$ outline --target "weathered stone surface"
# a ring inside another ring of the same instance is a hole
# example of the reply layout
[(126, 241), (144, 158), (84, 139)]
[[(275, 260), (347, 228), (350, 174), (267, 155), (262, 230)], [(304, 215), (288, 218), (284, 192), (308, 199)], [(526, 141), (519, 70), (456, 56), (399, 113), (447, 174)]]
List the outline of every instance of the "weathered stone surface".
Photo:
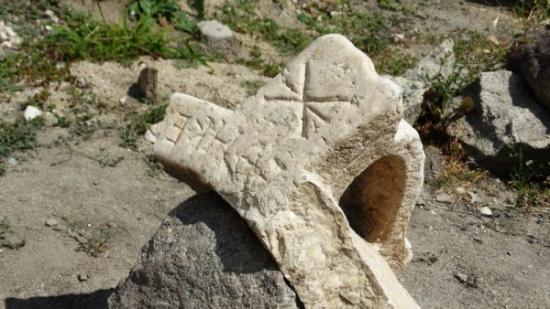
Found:
[(414, 125), (421, 113), (422, 109), (422, 105), (424, 98), (424, 93), (428, 90), (429, 86), (427, 80), (439, 74), (444, 78), (450, 76), (453, 72), (455, 65), (455, 56), (453, 51), (454, 43), (451, 39), (445, 41), (425, 57), (420, 60), (415, 67), (407, 71), (401, 76), (395, 77), (387, 76), (393, 81), (403, 88), (403, 118), (410, 124)]
[(448, 133), (462, 141), (471, 155), (479, 165), (483, 166), (502, 176), (510, 176), (510, 172), (518, 165), (518, 158), (511, 155), (522, 152), (525, 159), (541, 162), (547, 162), (550, 157), (550, 114), (536, 103), (520, 78), (509, 71), (499, 70), (500, 71), (482, 73), (475, 89), (475, 110), (465, 117), (459, 119), (451, 124), (448, 129)]
[(201, 33), (206, 39), (209, 50), (213, 52), (223, 52), (234, 51), (238, 46), (238, 42), (231, 29), (227, 26), (215, 20), (209, 20), (207, 21), (203, 21), (198, 24), (199, 29)]
[(143, 249), (141, 258), (126, 280), (120, 283), (109, 299), (109, 308), (272, 308), (299, 308), (299, 301), (296, 294), (287, 283), (269, 253), (261, 244), (242, 218), (222, 199), (216, 193), (207, 193), (195, 196), (186, 201), (171, 212), (163, 221), (160, 227)]
[(390, 77), (393, 81), (399, 85), (403, 90), (403, 117), (409, 124), (414, 125), (420, 116), (422, 109), (422, 105), (424, 98), (424, 94), (428, 88), (425, 82), (421, 80), (408, 79), (404, 77), (399, 76), (397, 77)]
[(411, 259), (410, 246), (405, 238), (410, 213), (422, 186), (424, 155), (418, 134), (401, 116), (402, 108), (400, 90), (396, 84), (378, 75), (370, 59), (341, 35), (327, 35), (318, 39), (292, 61), (281, 73), (232, 111), (190, 96), (178, 93), (173, 95), (164, 121), (156, 126), (159, 133), (155, 143), (155, 153), (168, 171), (200, 190), (215, 190), (238, 211), (272, 255), (306, 307), (417, 308), (416, 303), (398, 281), (391, 268), (399, 269)]
[(550, 25), (546, 26), (524, 34), (518, 38), (510, 50), (508, 56), (508, 65), (512, 70), (526, 81), (538, 102), (550, 112)]
[(138, 80), (138, 86), (140, 94), (142, 97), (151, 101), (156, 101), (157, 94), (158, 74), (158, 69), (151, 67), (144, 67), (140, 72)]

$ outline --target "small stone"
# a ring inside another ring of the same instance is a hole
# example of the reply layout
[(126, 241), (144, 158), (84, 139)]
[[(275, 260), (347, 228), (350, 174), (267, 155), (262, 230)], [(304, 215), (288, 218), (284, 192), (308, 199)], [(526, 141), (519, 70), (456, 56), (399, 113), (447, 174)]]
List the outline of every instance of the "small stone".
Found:
[(17, 165), (17, 159), (16, 159), (13, 157), (9, 157), (7, 160), (8, 165), (14, 166)]
[(57, 225), (58, 223), (58, 221), (54, 218), (50, 218), (46, 220), (45, 225), (48, 227), (52, 227)]
[(470, 199), (470, 201), (469, 202), (473, 204), (476, 203), (480, 202), (481, 200), (477, 194), (473, 192), (469, 191), (467, 193)]
[(455, 189), (456, 193), (461, 194), (467, 193), (466, 192), (466, 190), (462, 187), (458, 187)]
[(148, 129), (145, 134), (144, 136), (145, 140), (146, 140), (151, 143), (155, 143), (156, 139), (155, 135), (154, 135), (150, 129)]
[(395, 33), (397, 34), (393, 34), (392, 37), (393, 42), (396, 43), (403, 42), (405, 39), (405, 35), (400, 33)]
[(488, 216), (489, 217), (493, 216), (493, 214), (490, 208), (488, 207), (481, 207), (478, 209), (480, 213), (484, 216)]
[(238, 42), (235, 37), (231, 29), (215, 20), (211, 20), (207, 21), (199, 22), (198, 26), (201, 33), (206, 39), (208, 48), (211, 51), (223, 51), (227, 52), (228, 51), (235, 50), (238, 46)]
[(437, 194), (435, 198), (437, 202), (451, 204), (456, 202), (456, 197), (453, 196), (444, 192), (441, 192)]
[(153, 102), (155, 102), (157, 93), (158, 73), (158, 69), (151, 67), (146, 67), (141, 70), (138, 80), (138, 84), (140, 95), (144, 98)]
[(88, 81), (87, 81), (85, 77), (81, 76), (80, 76), (76, 78), (75, 83), (76, 86), (81, 89), (88, 88), (90, 86)]
[(460, 272), (455, 272), (453, 275), (459, 282), (464, 284), (465, 283), (468, 281), (468, 275), (465, 274)]
[(86, 274), (80, 273), (77, 275), (77, 279), (81, 282), (87, 281), (89, 278), (90, 277)]
[(56, 16), (54, 12), (50, 10), (46, 10), (45, 13), (51, 20), (51, 21), (55, 23), (59, 23), (60, 22), (58, 17)]
[(43, 116), (44, 120), (46, 126), (51, 127), (55, 126), (58, 124), (58, 120), (56, 116), (53, 113), (49, 112), (45, 112)]
[(30, 105), (28, 106), (27, 106), (24, 112), (24, 116), (25, 120), (29, 121), (34, 119), (42, 115), (42, 111), (38, 108), (34, 106)]

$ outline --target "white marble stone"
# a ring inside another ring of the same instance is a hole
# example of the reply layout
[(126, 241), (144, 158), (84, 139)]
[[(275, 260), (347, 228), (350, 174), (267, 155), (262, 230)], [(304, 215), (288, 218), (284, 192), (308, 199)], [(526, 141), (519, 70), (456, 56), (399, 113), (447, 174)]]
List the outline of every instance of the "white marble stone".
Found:
[(417, 132), (402, 118), (401, 89), (393, 82), (378, 75), (371, 60), (344, 37), (339, 35), (327, 35), (318, 39), (288, 64), (282, 72), (260, 89), (256, 95), (248, 98), (233, 111), (185, 94), (177, 93), (172, 96), (164, 121), (154, 126), (151, 132), (156, 132), (155, 153), (169, 172), (199, 190), (215, 190), (236, 209), (271, 253), (307, 308), (418, 308), (417, 304), (399, 282), (394, 273), (411, 259), (411, 250), (405, 234), (411, 212), (422, 186), (423, 176), (424, 152)]

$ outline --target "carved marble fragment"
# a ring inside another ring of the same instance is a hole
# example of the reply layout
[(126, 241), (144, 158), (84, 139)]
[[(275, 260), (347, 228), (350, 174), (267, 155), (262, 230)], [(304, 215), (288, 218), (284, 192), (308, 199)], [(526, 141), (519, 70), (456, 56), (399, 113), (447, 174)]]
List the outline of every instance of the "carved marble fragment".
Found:
[(378, 75), (370, 59), (343, 36), (327, 35), (318, 39), (287, 65), (283, 71), (259, 90), (256, 95), (248, 98), (233, 111), (185, 94), (177, 93), (172, 96), (164, 121), (156, 125), (155, 153), (169, 172), (187, 182), (198, 190), (215, 190), (238, 211), (272, 255), (307, 308), (417, 308), (416, 303), (398, 281), (393, 271), (401, 268), (411, 259), (411, 248), (405, 236), (410, 214), (422, 186), (424, 155), (418, 133), (402, 118), (401, 89), (389, 80)]

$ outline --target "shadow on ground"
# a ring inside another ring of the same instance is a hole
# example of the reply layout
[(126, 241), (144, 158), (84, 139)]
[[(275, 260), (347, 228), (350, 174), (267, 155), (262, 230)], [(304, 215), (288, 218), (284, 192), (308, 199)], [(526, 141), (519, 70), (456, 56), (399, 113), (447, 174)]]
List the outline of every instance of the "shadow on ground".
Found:
[(56, 296), (40, 297), (34, 297), (26, 299), (12, 298), (7, 298), (5, 301), (5, 309), (56, 309), (60, 308), (69, 309), (104, 309), (108, 308), (107, 301), (113, 290), (111, 289), (102, 289), (86, 294), (69, 294)]

